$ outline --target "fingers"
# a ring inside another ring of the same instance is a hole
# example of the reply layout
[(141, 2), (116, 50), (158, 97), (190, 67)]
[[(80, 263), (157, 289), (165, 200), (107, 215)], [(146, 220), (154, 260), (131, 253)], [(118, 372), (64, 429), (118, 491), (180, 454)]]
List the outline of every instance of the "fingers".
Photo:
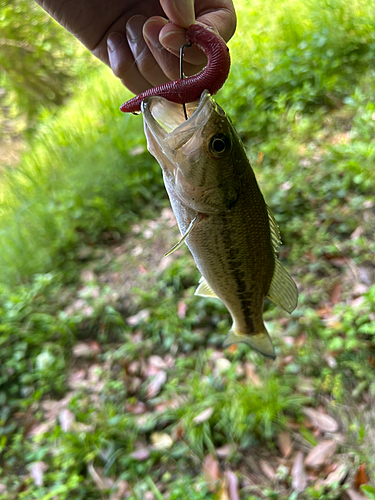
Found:
[[(138, 94), (151, 87), (159, 85), (169, 80), (163, 70), (154, 57), (147, 44), (143, 34), (143, 28), (147, 18), (142, 15), (137, 15), (130, 18), (126, 24), (126, 36), (118, 32), (112, 33), (108, 36), (107, 41), (109, 64), (116, 77), (121, 79), (122, 83), (131, 91)], [(167, 21), (160, 17), (159, 26), (156, 26), (158, 34)], [(167, 54), (169, 58), (175, 57), (160, 46), (161, 49)], [(151, 27), (151, 33), (156, 30)]]
[(150, 25), (149, 30), (151, 34), (159, 33), (161, 29), (168, 21), (160, 17), (152, 18), (145, 23), (146, 19), (142, 16), (134, 16), (128, 21), (126, 29), (128, 42), (137, 68), (140, 74), (149, 84), (149, 86), (155, 86), (166, 82), (169, 80), (164, 71), (163, 65), (159, 64), (155, 58), (153, 53), (162, 50), (157, 37), (152, 37), (149, 41), (144, 35), (144, 28), (146, 24)]
[(194, 24), (195, 20), (194, 0), (160, 0), (160, 3), (166, 15), (171, 22), (183, 28), (188, 28), (192, 24)]
[[(161, 5), (171, 22), (160, 16), (137, 15), (132, 16), (126, 23), (126, 30), (124, 24), (118, 26), (118, 31), (111, 32), (108, 36), (107, 41), (108, 56), (102, 57), (96, 53), (103, 61), (108, 57), (110, 66), (115, 74), (129, 90), (138, 94), (151, 87), (156, 86), (179, 77), (179, 52), (181, 45), (186, 44), (185, 28), (194, 23), (197, 15), (197, 21), (207, 25), (216, 30), (226, 41), (230, 39), (234, 32), (236, 25), (236, 18), (232, 0), (197, 0), (194, 14), (194, 0), (160, 0)], [(184, 50), (184, 73), (189, 76), (200, 71), (206, 63), (206, 57), (196, 46)]]
[(138, 93), (142, 92), (151, 86), (149, 83), (140, 73), (134, 61), (133, 55), (130, 49), (126, 38), (122, 33), (114, 32), (109, 35), (107, 41), (109, 64), (113, 72), (131, 92)]
[[(165, 18), (155, 17), (149, 19), (145, 24), (143, 28), (144, 37), (149, 48), (153, 56), (155, 61), (160, 67), (165, 75), (166, 75), (168, 80), (174, 80), (179, 78), (179, 51), (177, 56), (166, 50), (160, 42), (160, 32), (166, 27), (170, 25)], [(201, 68), (200, 65), (184, 64), (184, 73), (188, 75), (198, 72)], [(185, 30), (182, 28), (183, 34), (183, 43), (186, 43), (185, 34)]]
[[(180, 47), (186, 43), (186, 30), (174, 24), (170, 23), (163, 27), (160, 33), (160, 42), (166, 49), (177, 57), (179, 56)], [(190, 63), (195, 65), (196, 67), (201, 68), (206, 64), (206, 57), (202, 51), (194, 45), (193, 47), (184, 49), (184, 63)], [(185, 70), (186, 74), (190, 74), (189, 73)]]
[[(160, 32), (168, 24), (167, 20), (159, 16), (152, 17), (147, 20), (145, 16), (137, 15), (129, 19), (126, 25), (126, 37), (119, 32), (111, 33), (107, 38), (109, 63), (114, 73), (128, 89), (137, 94), (149, 88), (160, 85), (168, 81), (179, 78), (179, 57), (166, 50), (159, 41)], [(184, 63), (184, 73), (187, 75), (196, 74), (202, 66)]]
[[(196, 2), (196, 22), (200, 22), (207, 25), (217, 31), (226, 42), (233, 36), (236, 26), (236, 16), (232, 0), (201, 0)], [(176, 0), (160, 0), (161, 5), (171, 21), (171, 23), (167, 25), (161, 30), (160, 37), (160, 41), (164, 47), (177, 56), (181, 45), (185, 42), (185, 31), (181, 26), (188, 27), (191, 23), (181, 24), (181, 10), (180, 3), (184, 5), (182, 12), (186, 11), (186, 3), (193, 4), (193, 0), (178, 0), (178, 5)], [(206, 59), (203, 53), (197, 47), (193, 47), (185, 52), (185, 59), (187, 62), (202, 66), (205, 64)]]

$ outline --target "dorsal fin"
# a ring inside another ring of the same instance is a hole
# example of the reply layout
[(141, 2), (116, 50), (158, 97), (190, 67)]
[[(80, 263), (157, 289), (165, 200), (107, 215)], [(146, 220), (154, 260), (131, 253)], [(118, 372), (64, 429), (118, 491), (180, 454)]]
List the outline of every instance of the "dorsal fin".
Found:
[(281, 242), (281, 238), (279, 230), (278, 225), (272, 212), (268, 205), (266, 205), (268, 214), (269, 223), (271, 234), (272, 245), (274, 250), (274, 253), (277, 254), (278, 247), (280, 246)]

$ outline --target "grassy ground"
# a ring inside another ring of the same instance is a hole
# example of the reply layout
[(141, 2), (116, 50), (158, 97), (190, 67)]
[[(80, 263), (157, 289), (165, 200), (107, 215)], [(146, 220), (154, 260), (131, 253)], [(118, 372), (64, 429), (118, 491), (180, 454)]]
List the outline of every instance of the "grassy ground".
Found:
[(374, 189), (375, 125), (374, 7), (366, 2), (347, 3), (343, 0), (310, 2), (243, 2), (239, 6), (239, 29), (231, 45), (233, 64), (231, 76), (217, 99), (232, 117), (248, 149), (260, 186), (279, 223), (283, 241), (279, 256), (299, 286), (300, 302), (291, 317), (267, 303), (264, 316), (277, 350), (276, 362), (265, 361), (243, 345), (224, 350), (220, 347), (230, 326), (228, 313), (217, 301), (193, 296), (199, 277), (186, 247), (164, 260), (162, 256), (176, 241), (178, 233), (166, 199), (158, 166), (146, 151), (140, 117), (122, 117), (117, 108), (128, 95), (103, 67), (93, 79), (80, 83), (75, 98), (54, 117), (44, 121), (17, 169), (7, 172), (1, 188), (0, 289), (0, 498), (9, 499), (194, 499), (340, 499), (375, 498), (374, 372), (375, 296)]

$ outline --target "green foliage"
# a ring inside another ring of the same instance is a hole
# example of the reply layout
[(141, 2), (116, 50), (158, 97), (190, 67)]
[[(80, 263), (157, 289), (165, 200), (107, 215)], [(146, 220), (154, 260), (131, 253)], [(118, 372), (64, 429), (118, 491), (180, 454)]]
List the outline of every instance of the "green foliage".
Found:
[[(373, 65), (375, 48), (374, 5), (362, 0), (356, 2), (355, 8), (347, 0), (325, 0), (302, 2), (290, 0), (275, 8), (273, 1), (250, 2), (245, 0), (239, 6), (239, 35), (232, 45), (236, 64), (232, 69), (230, 80), (231, 85), (226, 85), (221, 93), (224, 97), (224, 108), (236, 118), (236, 127), (249, 137), (253, 137), (258, 141), (285, 130), (294, 119), (304, 113), (310, 113), (322, 106), (331, 108), (339, 106), (342, 98), (349, 95), (360, 74)], [(250, 31), (250, 36), (244, 36)]]
[(361, 489), (365, 496), (371, 500), (374, 500), (375, 498), (375, 489), (373, 486), (369, 485), (363, 485), (361, 488)]
[(94, 65), (88, 53), (82, 49), (77, 41), (65, 31), (35, 3), (22, 0), (15, 0), (11, 2), (2, 1), (0, 7), (0, 87), (3, 87), (3, 94), (0, 100), (0, 109), (6, 113), (8, 119), (15, 118), (22, 114), (27, 114), (27, 120), (30, 124), (43, 109), (59, 106), (70, 93), (73, 81), (78, 77), (82, 77)]
[[(342, 434), (348, 427), (351, 454), (372, 466), (374, 453), (367, 435), (369, 427), (361, 411), (346, 423), (343, 409), (375, 394), (375, 375), (370, 362), (374, 348), (375, 286), (353, 294), (361, 273), (368, 272), (367, 283), (371, 280), (375, 247), (373, 239), (373, 200), (375, 141), (374, 5), (361, 0), (349, 4), (346, 0), (239, 1), (239, 30), (231, 43), (232, 73), (218, 98), (245, 140), (260, 186), (279, 223), (284, 243), (280, 252), (301, 289), (299, 307), (290, 318), (267, 303), (264, 314), (279, 357), (274, 364), (262, 360), (243, 346), (222, 352), (222, 342), (230, 326), (229, 315), (220, 301), (193, 296), (200, 275), (184, 249), (160, 272), (154, 255), (148, 270), (144, 255), (132, 252), (130, 228), (146, 214), (155, 221), (166, 198), (159, 167), (147, 153), (140, 117), (124, 116), (117, 109), (128, 93), (105, 67), (82, 79), (88, 61), (79, 47), (37, 8), (18, 1), (0, 7), (1, 30), (0, 64), (6, 68), (0, 77), (9, 116), (16, 116), (22, 108), (38, 118), (38, 131), (16, 169), (1, 174), (0, 207), (0, 476), (9, 489), (0, 498), (100, 499), (115, 492), (118, 481), (128, 481), (131, 500), (142, 500), (150, 491), (157, 498), (216, 499), (218, 495), (209, 490), (202, 469), (206, 455), (229, 443), (234, 447), (220, 464), (246, 476), (248, 454), (275, 453), (278, 433), (292, 423), (297, 443), (314, 447), (319, 440), (305, 424), (302, 409), (308, 402), (317, 401), (340, 421)], [(152, 355), (166, 360), (166, 381), (156, 396), (148, 396), (150, 378), (144, 375)], [(284, 494), (273, 485), (262, 488), (262, 498), (296, 499), (298, 495), (290, 492), (290, 469), (283, 472)], [(66, 395), (65, 407), (75, 422), (66, 430), (60, 416), (46, 418), (45, 403), (60, 403)], [(309, 486), (300, 498), (340, 498), (343, 487), (320, 488)], [(62, 103), (74, 85), (77, 94), (56, 113), (38, 109), (36, 96), (44, 95), (43, 106)], [(151, 436), (156, 432), (168, 433), (174, 443), (167, 450), (153, 447)], [(97, 346), (89, 359), (71, 354), (76, 342)], [(34, 463), (46, 464), (42, 486), (37, 486), (29, 475)], [(134, 289), (122, 291), (128, 279), (126, 269), (137, 270)], [(146, 448), (150, 454), (142, 461), (132, 454), (138, 448)], [(39, 431), (33, 436), (19, 420), (23, 418)], [(140, 233), (136, 244), (144, 250), (150, 244)], [(73, 386), (84, 372), (94, 378)], [(339, 299), (331, 298), (336, 285), (342, 286)], [(375, 495), (370, 485), (362, 489), (369, 499)], [(245, 373), (256, 361), (255, 379)], [(154, 238), (163, 243), (164, 233), (159, 227)], [(260, 500), (242, 490), (241, 499)], [(135, 323), (124, 320), (144, 312)], [(114, 477), (117, 483), (99, 482)]]
[(92, 245), (101, 238), (102, 232), (115, 230), (120, 233), (126, 230), (129, 224), (144, 208), (146, 202), (156, 205), (163, 194), (159, 167), (145, 151), (145, 143), (140, 122), (135, 123), (135, 117), (122, 115), (118, 110), (122, 86), (108, 81), (109, 71), (103, 68), (94, 81), (87, 85), (79, 99), (68, 105), (60, 115), (41, 128), (30, 152), (26, 153), (18, 169), (7, 172), (5, 184), (0, 192), (1, 210), (0, 267), (3, 279), (13, 281), (16, 276), (26, 277), (33, 273), (45, 272), (70, 259), (71, 251), (83, 244)]

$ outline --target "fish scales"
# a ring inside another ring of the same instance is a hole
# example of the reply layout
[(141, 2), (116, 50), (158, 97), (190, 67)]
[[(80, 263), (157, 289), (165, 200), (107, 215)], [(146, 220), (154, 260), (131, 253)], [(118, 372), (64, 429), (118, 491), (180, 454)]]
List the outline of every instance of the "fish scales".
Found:
[(264, 324), (262, 315), (264, 299), (268, 297), (290, 313), (296, 307), (298, 294), (295, 284), (276, 258), (276, 249), (279, 242), (278, 227), (263, 197), (241, 141), (226, 114), (205, 90), (199, 102), (188, 105), (189, 118), (185, 121), (180, 107), (160, 97), (149, 97), (142, 105), (148, 148), (162, 166), (164, 182), (183, 238), (172, 250), (179, 247), (183, 241), (187, 244), (202, 275), (196, 294), (217, 297), (223, 301), (232, 316), (233, 324), (224, 345), (243, 341), (267, 357), (274, 358), (274, 349)]

